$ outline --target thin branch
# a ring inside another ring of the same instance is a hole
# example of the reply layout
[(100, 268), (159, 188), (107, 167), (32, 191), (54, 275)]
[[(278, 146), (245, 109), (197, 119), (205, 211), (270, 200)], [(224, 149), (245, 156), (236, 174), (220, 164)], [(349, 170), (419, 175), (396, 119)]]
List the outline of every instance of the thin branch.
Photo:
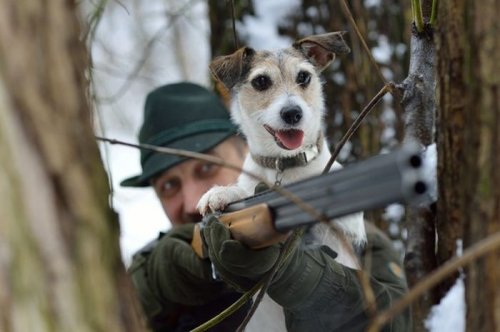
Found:
[(424, 23), (422, 11), (422, 8), (420, 0), (412, 0), (412, 9), (413, 19), (418, 32), (420, 33), (423, 32), (424, 27)]
[[(108, 2), (108, 0), (99, 1), (89, 19), (88, 25), (88, 29), (85, 33), (83, 38), (87, 43), (90, 48), (94, 42), (97, 29), (100, 23), (106, 6)], [(114, 210), (113, 201), (114, 192), (113, 181), (113, 176), (111, 172), (110, 159), (110, 155), (108, 147), (104, 145), (104, 162), (108, 171), (109, 201), (110, 208)], [(93, 67), (93, 58), (91, 52), (88, 53), (89, 59), (89, 70), (87, 71), (89, 75), (89, 87), (92, 92), (92, 95), (95, 96), (95, 85)], [(96, 109), (95, 112), (98, 125), (103, 134), (105, 131), (103, 124), (104, 123), (101, 112)]]
[(324, 216), (300, 198), (284, 188), (277, 186), (263, 178), (258, 174), (245, 170), (238, 166), (228, 163), (224, 159), (209, 155), (191, 151), (158, 146), (147, 144), (135, 144), (113, 139), (103, 137), (95, 136), (97, 140), (110, 143), (142, 149), (154, 151), (154, 152), (168, 154), (177, 156), (205, 161), (244, 173), (259, 182), (262, 182), (272, 190), (285, 197), (295, 204), (305, 212), (310, 214), (315, 219), (321, 221), (325, 220)]
[(438, 0), (433, 0), (432, 4), (432, 8), (430, 21), (430, 25), (433, 27), (435, 27), (437, 22), (438, 2)]
[(177, 149), (153, 145), (147, 144), (136, 144), (108, 138), (104, 137), (95, 136), (96, 139), (107, 143), (120, 145), (137, 148), (145, 150), (150, 150), (155, 152), (160, 153), (201, 160), (232, 169), (239, 172), (243, 172), (250, 176), (258, 181), (261, 181), (267, 184), (272, 184), (264, 179), (258, 175), (248, 171), (243, 170), (241, 167), (225, 162), (225, 160), (211, 155), (200, 153), (195, 152), (187, 150)]
[(215, 326), (221, 322), (230, 315), (232, 314), (252, 298), (252, 296), (260, 289), (260, 284), (256, 284), (253, 288), (242, 295), (238, 300), (228, 307), (223, 311), (221, 313), (190, 331), (191, 332), (202, 332), (207, 330)]
[(114, 2), (116, 2), (119, 6), (123, 8), (128, 15), (130, 15), (130, 12), (126, 6), (123, 2), (118, 0), (114, 0)]
[(270, 271), (264, 277), (259, 283), (259, 285), (262, 285), (260, 291), (257, 296), (253, 304), (242, 323), (241, 323), (236, 332), (243, 332), (245, 329), (248, 323), (253, 316), (257, 308), (261, 302), (275, 276), (276, 273), (290, 253), (292, 249), (292, 245), (303, 235), (305, 228), (301, 228), (294, 231), (291, 236), (287, 238), (283, 246), (275, 263)]
[(366, 271), (372, 271), (373, 252), (372, 247), (374, 246), (370, 243), (367, 243), (365, 250), (364, 259), (364, 264), (361, 269), (357, 270), (357, 277), (359, 281), (362, 288), (362, 292), (364, 296), (364, 300), (365, 310), (368, 314), (370, 318), (374, 318), (377, 313), (377, 306), (375, 294), (372, 286), (370, 283), (370, 274)]
[(378, 331), (387, 322), (402, 311), (423, 294), (460, 268), (465, 266), (471, 263), (475, 260), (495, 250), (500, 248), (500, 232), (496, 232), (482, 240), (465, 250), (462, 256), (451, 259), (437, 269), (420, 282), (415, 285), (410, 291), (387, 310), (378, 314), (369, 327), (367, 331), (370, 332)]
[(98, 101), (101, 103), (113, 103), (121, 97), (129, 88), (132, 84), (134, 79), (138, 76), (141, 70), (145, 64), (150, 55), (153, 48), (156, 42), (163, 34), (166, 31), (170, 28), (171, 24), (166, 24), (157, 31), (153, 36), (146, 44), (143, 49), (141, 58), (136, 63), (132, 70), (128, 74), (124, 82), (113, 95), (106, 97), (99, 98)]
[(386, 93), (394, 90), (394, 83), (387, 83), (368, 104), (362, 111), (348, 130), (341, 140), (336, 146), (329, 161), (323, 170), (323, 174), (328, 173), (330, 169), (337, 157), (340, 151), (346, 142), (351, 138), (354, 133), (359, 127), (361, 123), (368, 114), (373, 108), (382, 98)]
[[(341, 149), (359, 127), (361, 123), (368, 114), (386, 93), (396, 91), (395, 85), (392, 83), (387, 83), (377, 94), (362, 111), (348, 130), (341, 140), (336, 146), (329, 161), (323, 170), (323, 174), (328, 172), (339, 154)], [(369, 278), (366, 272), (362, 269), (356, 271), (357, 273), (357, 277), (361, 285), (365, 303), (365, 307), (369, 314), (374, 315), (376, 310), (376, 299), (372, 288), (369, 282)], [(342, 233), (335, 229), (334, 225), (330, 223), (329, 226), (336, 234), (341, 234), (340, 238), (342, 242), (343, 247), (346, 248), (351, 257), (356, 257), (351, 247), (347, 245), (347, 242)]]
[(349, 8), (346, 0), (343, 0), (343, 7), (345, 11), (346, 15), (354, 29), (364, 48), (368, 56), (370, 61), (375, 68), (377, 72), (377, 73), (384, 84), (388, 84), (380, 69), (370, 50), (361, 33), (357, 25)]
[[(336, 146), (329, 161), (323, 170), (323, 174), (328, 173), (330, 169), (344, 145), (352, 136), (359, 127), (364, 119), (374, 107), (382, 98), (386, 93), (395, 91), (396, 89), (394, 83), (387, 83), (377, 94), (362, 111)], [(362, 269), (356, 271), (357, 273), (357, 277), (360, 283), (364, 297), (365, 303), (365, 307), (369, 314), (375, 314), (376, 308), (376, 299), (372, 288), (369, 282), (369, 278), (366, 272)], [(356, 257), (356, 256), (351, 246), (347, 242), (343, 233), (335, 228), (335, 226), (331, 223), (327, 223), (332, 231), (339, 236), (343, 246), (351, 257)]]
[(232, 24), (233, 34), (235, 49), (239, 49), (238, 39), (237, 37), (236, 28), (236, 24), (234, 0), (229, 0), (230, 2), (231, 10)]
[(112, 103), (119, 99), (123, 94), (125, 94), (132, 84), (134, 80), (139, 74), (141, 70), (144, 66), (152, 51), (155, 45), (159, 38), (163, 36), (164, 32), (168, 30), (192, 5), (192, 4), (199, 0), (192, 0), (188, 2), (181, 8), (178, 11), (174, 16), (174, 14), (170, 15), (170, 21), (158, 30), (146, 44), (143, 49), (141, 58), (136, 63), (133, 69), (129, 73), (125, 81), (112, 96), (107, 97), (98, 99), (100, 103)]
[(85, 34), (83, 40), (87, 41), (89, 46), (92, 44), (95, 36), (95, 33), (100, 22), (102, 17), (102, 15), (107, 4), (108, 0), (101, 0), (97, 5), (94, 11), (91, 15), (89, 20), (88, 29)]
[[(113, 175), (111, 171), (111, 156), (108, 145), (104, 145), (103, 150), (104, 150), (103, 157), (106, 168), (108, 175), (107, 177), (108, 181), (109, 193), (109, 204), (112, 210), (114, 210), (114, 204), (113, 199), (115, 191), (113, 184)], [(103, 136), (106, 132), (102, 115), (96, 104), (95, 111), (97, 121), (96, 130), (100, 131)], [(91, 84), (89, 88), (90, 88), (95, 97), (95, 84)], [(92, 71), (90, 71), (90, 82), (94, 83)]]

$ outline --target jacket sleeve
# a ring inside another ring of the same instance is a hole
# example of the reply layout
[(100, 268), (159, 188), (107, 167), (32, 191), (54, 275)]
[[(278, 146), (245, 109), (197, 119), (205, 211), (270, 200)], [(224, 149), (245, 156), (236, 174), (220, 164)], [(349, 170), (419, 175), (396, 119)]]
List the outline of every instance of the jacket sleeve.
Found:
[[(291, 273), (284, 272), (282, 276), (269, 290), (270, 296), (285, 308), (286, 323), (288, 331), (364, 331), (371, 319), (365, 310), (364, 296), (356, 271), (342, 265), (334, 260), (334, 255), (323, 247), (317, 247), (299, 251), (290, 266), (302, 266)], [(388, 308), (407, 291), (406, 281), (401, 269), (398, 254), (393, 250), (392, 245), (379, 230), (368, 234), (368, 242), (367, 249), (362, 253), (361, 262), (369, 261), (372, 267), (369, 271), (365, 270), (370, 276), (370, 284), (373, 290), (376, 301), (377, 312)], [(410, 311), (405, 311), (383, 327), (383, 331), (411, 331), (411, 325)]]
[[(134, 255), (132, 263), (128, 271), (138, 296), (150, 328), (155, 332), (166, 331), (178, 332), (191, 330), (218, 314), (237, 300), (242, 295), (235, 292), (223, 292), (212, 301), (201, 305), (185, 305), (171, 301), (162, 296), (161, 288), (161, 283), (157, 283), (151, 282), (150, 277), (151, 269), (154, 269), (154, 262), (151, 258), (153, 254), (157, 255), (161, 253), (161, 248), (158, 248), (158, 239), (142, 249)], [(217, 326), (214, 330), (219, 331), (234, 331), (244, 318), (251, 304), (249, 302)], [(169, 276), (163, 275), (164, 282), (168, 282)]]

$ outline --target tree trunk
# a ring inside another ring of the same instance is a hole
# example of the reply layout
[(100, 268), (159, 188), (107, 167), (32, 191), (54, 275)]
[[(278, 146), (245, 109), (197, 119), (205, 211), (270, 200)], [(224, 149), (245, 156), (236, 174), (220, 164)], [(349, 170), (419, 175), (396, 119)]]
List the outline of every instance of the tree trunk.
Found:
[[(440, 150), (446, 152), (446, 156), (440, 159), (440, 169), (446, 169), (451, 175), (449, 179), (444, 178), (440, 184), (449, 203), (446, 207), (448, 222), (458, 224), (461, 218), (463, 222), (463, 239), (465, 248), (500, 230), (500, 144), (500, 66), (500, 41), (498, 37), (500, 26), (497, 16), (500, 9), (499, 1), (489, 1), (456, 1), (440, 2), (440, 21), (443, 25), (439, 32), (442, 57), (439, 61), (441, 105), (443, 112), (440, 123), (441, 138), (439, 142)], [(475, 262), (465, 270), (465, 276), (467, 311), (467, 331), (500, 331), (500, 289), (497, 284), (500, 279), (500, 253), (497, 251)], [(452, 176), (456, 179), (452, 187), (448, 187), (452, 182)]]
[[(435, 67), (436, 55), (433, 34), (433, 26), (426, 22), (423, 31), (418, 32), (414, 22), (412, 31), (409, 72), (407, 77), (401, 85), (403, 96), (401, 103), (404, 109), (405, 127), (405, 141), (415, 141), (426, 149), (435, 142), (436, 98), (435, 94), (436, 82), (436, 71)], [(437, 267), (435, 252), (436, 235), (436, 212), (433, 203), (427, 206), (407, 207), (406, 213), (406, 222), (408, 233), (405, 256), (405, 270), (409, 286), (411, 288)], [(413, 303), (412, 308), (414, 331), (425, 331), (424, 322), (431, 308), (439, 300), (434, 291), (429, 291)], [(422, 7), (424, 21), (429, 23), (430, 9), (432, 1), (422, 1)]]
[[(468, 46), (466, 52), (468, 59), (463, 68), (466, 73), (468, 92), (465, 109), (465, 118), (469, 129), (465, 138), (464, 156), (466, 160), (464, 174), (467, 174), (464, 190), (465, 194), (464, 214), (464, 247), (479, 241), (489, 234), (500, 231), (500, 76), (500, 41), (498, 37), (500, 30), (498, 16), (500, 2), (490, 0), (481, 2), (467, 1), (463, 12), (466, 31), (464, 37)], [(467, 331), (500, 331), (500, 288), (497, 283), (500, 278), (500, 252), (498, 251), (470, 266), (466, 271)]]
[[(464, 199), (464, 180), (467, 175), (464, 167), (458, 167), (464, 163), (464, 155), (465, 133), (468, 129), (468, 125), (465, 120), (465, 100), (468, 92), (464, 80), (465, 50), (463, 6), (452, 0), (441, 3), (439, 10), (439, 29), (436, 34), (438, 54), (439, 88), (440, 94), (440, 106), (438, 114), (438, 121), (439, 127), (437, 131), (438, 153), (438, 177), (439, 199), (437, 205), (438, 219), (437, 228), (438, 242), (437, 255), (438, 265), (442, 264), (457, 254), (458, 241), (462, 238), (463, 207)], [(457, 275), (442, 282), (441, 295), (452, 286)]]
[(119, 229), (117, 219), (109, 208), (107, 181), (93, 135), (90, 108), (86, 95), (87, 83), (85, 72), (87, 65), (87, 51), (79, 39), (81, 33), (74, 1), (0, 0), (0, 197), (0, 331), (136, 331), (143, 330), (137, 304), (120, 258), (118, 242)]

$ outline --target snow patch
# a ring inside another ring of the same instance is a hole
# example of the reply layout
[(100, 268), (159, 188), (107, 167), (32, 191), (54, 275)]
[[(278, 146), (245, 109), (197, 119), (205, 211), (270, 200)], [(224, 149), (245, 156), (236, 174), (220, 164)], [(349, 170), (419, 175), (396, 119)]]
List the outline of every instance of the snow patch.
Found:
[(425, 323), (425, 327), (431, 332), (461, 332), (465, 331), (465, 313), (466, 309), (465, 300), (465, 292), (463, 279), (460, 277), (439, 304), (433, 307)]

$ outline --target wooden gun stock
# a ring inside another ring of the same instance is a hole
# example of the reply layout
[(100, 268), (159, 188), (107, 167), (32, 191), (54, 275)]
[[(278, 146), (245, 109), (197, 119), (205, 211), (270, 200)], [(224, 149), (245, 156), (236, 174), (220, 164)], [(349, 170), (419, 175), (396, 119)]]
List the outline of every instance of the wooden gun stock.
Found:
[[(407, 145), (396, 151), (383, 155), (379, 155), (351, 165), (339, 170), (313, 177), (284, 186), (284, 188), (303, 200), (327, 219), (331, 219), (362, 211), (383, 207), (392, 203), (403, 203), (416, 204), (430, 200), (428, 189), (429, 180), (423, 172), (423, 163), (418, 146)], [(239, 240), (251, 248), (262, 248), (283, 240), (288, 236), (289, 231), (297, 227), (318, 222), (312, 216), (286, 198), (273, 191), (269, 191), (229, 204), (218, 219), (228, 227), (234, 239)], [(200, 233), (203, 222), (195, 226), (192, 247), (201, 258), (208, 256), (203, 251), (203, 245)]]
[[(278, 232), (274, 229), (272, 214), (267, 204), (263, 203), (237, 211), (223, 214), (218, 217), (218, 220), (224, 224), (230, 231), (233, 238), (244, 243), (251, 248), (256, 249), (266, 247), (283, 240), (288, 236), (289, 232), (285, 234)], [(203, 250), (203, 244), (201, 236), (201, 222), (195, 225), (192, 244), (193, 249), (199, 257), (205, 258), (209, 255)]]

